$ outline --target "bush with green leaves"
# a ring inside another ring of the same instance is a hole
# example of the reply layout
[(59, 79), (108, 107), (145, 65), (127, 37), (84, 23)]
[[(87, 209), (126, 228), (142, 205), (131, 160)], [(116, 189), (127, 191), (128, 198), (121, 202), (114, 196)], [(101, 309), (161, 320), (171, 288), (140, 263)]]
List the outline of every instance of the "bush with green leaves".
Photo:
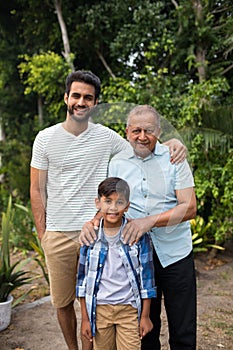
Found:
[[(12, 210), (12, 200), (10, 196), (6, 212), (2, 213), (1, 235), (0, 258), (0, 302), (5, 302), (12, 291), (26, 284), (29, 284), (31, 280), (28, 275), (28, 271), (24, 271), (23, 267), (28, 261), (17, 261), (11, 265), (10, 250), (10, 235), (13, 217), (14, 215), (14, 210)], [(29, 290), (20, 297), (20, 301), (31, 291)], [(19, 300), (13, 303), (16, 305)]]
[(226, 240), (233, 239), (232, 223), (233, 217), (232, 195), (233, 187), (233, 180), (232, 176), (233, 172), (233, 150), (231, 149), (221, 153), (219, 147), (214, 147), (207, 150), (201, 145), (203, 152), (195, 152), (195, 146), (192, 150), (191, 158), (194, 169), (195, 188), (196, 192), (198, 208), (198, 214), (203, 217), (205, 223), (212, 222), (211, 226), (208, 230), (208, 242), (214, 244), (223, 245)]
[[(33, 258), (41, 268), (43, 276), (48, 284), (49, 286), (49, 280), (47, 271), (45, 265), (45, 256), (41, 244), (34, 226), (34, 222), (32, 213), (31, 208), (28, 204), (28, 206), (24, 206), (20, 204), (15, 204), (18, 210), (17, 211), (17, 215), (19, 215), (19, 218), (24, 217), (24, 221), (25, 225), (24, 230), (20, 231), (18, 231), (18, 236), (19, 238), (23, 236), (26, 229), (29, 229), (27, 236), (27, 245), (20, 248), (23, 249), (33, 250), (36, 254)], [(23, 229), (23, 226), (21, 226), (21, 229)]]
[(212, 225), (213, 224), (211, 220), (206, 224), (203, 218), (199, 215), (195, 218), (191, 220), (190, 220), (192, 235), (192, 239), (193, 249), (194, 253), (201, 252), (206, 252), (211, 248), (217, 249), (220, 250), (224, 250), (224, 248), (218, 245), (209, 243), (210, 241), (209, 236), (209, 232)]

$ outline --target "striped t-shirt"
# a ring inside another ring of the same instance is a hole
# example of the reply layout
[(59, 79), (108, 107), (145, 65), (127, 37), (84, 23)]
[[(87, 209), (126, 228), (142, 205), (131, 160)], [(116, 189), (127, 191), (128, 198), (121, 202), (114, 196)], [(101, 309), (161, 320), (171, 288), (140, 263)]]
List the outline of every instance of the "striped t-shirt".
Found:
[(85, 222), (91, 219), (96, 212), (94, 199), (97, 195), (97, 188), (100, 182), (106, 178), (109, 158), (115, 154), (128, 147), (128, 142), (112, 130), (99, 124), (89, 123), (88, 128), (77, 137), (63, 129), (62, 122), (53, 126), (40, 131), (36, 137), (34, 142), (32, 154), (31, 167), (48, 171), (47, 186), (46, 230), (51, 231), (73, 231), (80, 230)]

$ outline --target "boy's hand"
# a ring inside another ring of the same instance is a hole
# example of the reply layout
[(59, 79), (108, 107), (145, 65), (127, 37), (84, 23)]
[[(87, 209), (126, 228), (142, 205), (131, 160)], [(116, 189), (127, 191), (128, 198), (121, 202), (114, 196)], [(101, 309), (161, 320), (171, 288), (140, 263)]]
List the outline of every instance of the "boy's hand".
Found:
[(91, 326), (89, 320), (85, 320), (87, 321), (82, 321), (81, 324), (81, 331), (82, 337), (83, 337), (89, 341), (90, 342), (94, 341), (93, 340), (91, 329)]
[(153, 325), (149, 317), (143, 316), (142, 316), (140, 320), (140, 339), (141, 339), (153, 329)]

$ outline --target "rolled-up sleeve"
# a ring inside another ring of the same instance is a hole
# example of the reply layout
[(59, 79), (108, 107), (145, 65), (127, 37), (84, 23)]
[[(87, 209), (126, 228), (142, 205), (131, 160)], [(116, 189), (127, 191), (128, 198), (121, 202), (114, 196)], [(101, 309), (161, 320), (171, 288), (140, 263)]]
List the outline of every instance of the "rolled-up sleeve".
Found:
[(87, 258), (88, 246), (84, 246), (80, 248), (80, 254), (78, 268), (76, 286), (76, 296), (79, 297), (85, 297), (86, 291), (86, 275), (87, 263)]
[(139, 252), (140, 265), (141, 295), (141, 299), (152, 298), (156, 297), (156, 289), (154, 277), (154, 273), (153, 256), (151, 244), (148, 234), (144, 234), (140, 241), (140, 254)]

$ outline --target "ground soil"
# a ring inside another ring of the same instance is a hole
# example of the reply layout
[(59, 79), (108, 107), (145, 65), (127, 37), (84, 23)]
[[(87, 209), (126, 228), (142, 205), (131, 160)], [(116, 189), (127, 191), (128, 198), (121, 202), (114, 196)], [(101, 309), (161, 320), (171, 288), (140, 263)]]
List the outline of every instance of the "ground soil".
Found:
[[(233, 350), (233, 252), (232, 248), (213, 257), (208, 254), (199, 254), (195, 259), (197, 275), (198, 307), (198, 322), (197, 350), (216, 350), (220, 349), (229, 350)], [(50, 301), (50, 297), (45, 295), (49, 293), (45, 280), (41, 276), (33, 280), (33, 290), (22, 303), (13, 309), (11, 323), (9, 327), (0, 333), (0, 350), (39, 350), (43, 349), (50, 350), (67, 350), (57, 322), (56, 315)], [(163, 322), (161, 336), (162, 350), (169, 350), (168, 338), (165, 312), (163, 310)], [(40, 270), (35, 262), (31, 261), (29, 266), (34, 275), (37, 276)], [(78, 321), (78, 328), (80, 325), (80, 309), (77, 301), (75, 305)], [(17, 290), (14, 294), (15, 298), (24, 292), (26, 287), (21, 290)]]

